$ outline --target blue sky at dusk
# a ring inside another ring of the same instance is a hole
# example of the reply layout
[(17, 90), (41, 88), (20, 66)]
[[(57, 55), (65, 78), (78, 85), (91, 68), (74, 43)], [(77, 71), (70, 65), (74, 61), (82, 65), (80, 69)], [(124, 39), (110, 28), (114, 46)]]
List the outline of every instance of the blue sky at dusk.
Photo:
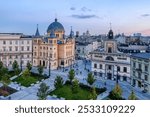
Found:
[(108, 32), (110, 22), (112, 23), (112, 27), (115, 33), (120, 33), (131, 34), (135, 32), (140, 32), (144, 35), (150, 35), (150, 0), (0, 0), (0, 32), (21, 32), (25, 34), (34, 34), (36, 29), (36, 24), (39, 24), (39, 30), (42, 35), (46, 32), (48, 25), (54, 21), (55, 17), (57, 17), (59, 22), (62, 23), (65, 28), (67, 35), (70, 30), (70, 26), (72, 26), (74, 31), (80, 31), (80, 34), (88, 30), (89, 30), (91, 34), (104, 34)]

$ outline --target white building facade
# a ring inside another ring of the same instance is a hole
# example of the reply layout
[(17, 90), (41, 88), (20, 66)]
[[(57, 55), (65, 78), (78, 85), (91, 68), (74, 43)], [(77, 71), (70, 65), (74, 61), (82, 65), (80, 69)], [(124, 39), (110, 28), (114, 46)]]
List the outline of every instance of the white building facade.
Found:
[(32, 63), (32, 37), (30, 36), (26, 36), (21, 33), (0, 33), (0, 59), (6, 67), (11, 68), (14, 61), (16, 60), (18, 63), (20, 68), (25, 67), (27, 63), (28, 62)]
[(129, 55), (124, 53), (118, 52), (117, 47), (117, 42), (114, 38), (113, 40), (113, 33), (111, 29), (108, 34), (108, 39), (104, 41), (104, 49), (101, 50), (103, 51), (97, 51), (91, 52), (91, 69), (93, 73), (97, 78), (102, 79), (107, 79), (114, 80), (118, 81), (118, 80), (122, 81), (131, 82), (130, 75), (130, 57)]
[(132, 85), (139, 88), (144, 91), (147, 92), (149, 92), (150, 94), (150, 53), (139, 53), (137, 54), (133, 54), (131, 57), (131, 73)]

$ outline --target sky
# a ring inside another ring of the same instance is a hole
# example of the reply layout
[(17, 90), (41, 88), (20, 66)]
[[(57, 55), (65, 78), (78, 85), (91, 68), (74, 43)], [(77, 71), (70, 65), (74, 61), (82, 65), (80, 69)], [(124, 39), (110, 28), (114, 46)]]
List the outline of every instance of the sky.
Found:
[(40, 35), (43, 35), (46, 31), (49, 25), (53, 22), (56, 17), (60, 23), (65, 27), (66, 35), (69, 34), (72, 25), (74, 32), (79, 31), (81, 35), (82, 33), (88, 31), (93, 35), (106, 34), (110, 28), (110, 23), (113, 30), (115, 34), (121, 33), (125, 33), (126, 35), (130, 35), (134, 33), (141, 33), (144, 35), (150, 35), (150, 0), (0, 0), (0, 33), (7, 33), (11, 32), (18, 33), (22, 33), (31, 35), (35, 34), (36, 28), (38, 23)]

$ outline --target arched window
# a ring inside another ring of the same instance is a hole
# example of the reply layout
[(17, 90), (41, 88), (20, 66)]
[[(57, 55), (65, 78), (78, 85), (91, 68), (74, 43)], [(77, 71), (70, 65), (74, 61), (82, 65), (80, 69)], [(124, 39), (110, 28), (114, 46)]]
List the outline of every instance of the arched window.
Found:
[(109, 56), (105, 58), (107, 59), (105, 60), (114, 61), (114, 58), (110, 56)]

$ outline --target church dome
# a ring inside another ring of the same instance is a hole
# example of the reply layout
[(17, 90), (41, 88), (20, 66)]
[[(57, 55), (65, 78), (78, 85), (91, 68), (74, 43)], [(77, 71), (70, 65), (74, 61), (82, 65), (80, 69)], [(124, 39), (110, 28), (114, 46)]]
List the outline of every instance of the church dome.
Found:
[(55, 32), (65, 32), (63, 25), (56, 20), (58, 19), (55, 19), (55, 22), (51, 23), (48, 28), (47, 31), (47, 33), (50, 33), (54, 31)]

